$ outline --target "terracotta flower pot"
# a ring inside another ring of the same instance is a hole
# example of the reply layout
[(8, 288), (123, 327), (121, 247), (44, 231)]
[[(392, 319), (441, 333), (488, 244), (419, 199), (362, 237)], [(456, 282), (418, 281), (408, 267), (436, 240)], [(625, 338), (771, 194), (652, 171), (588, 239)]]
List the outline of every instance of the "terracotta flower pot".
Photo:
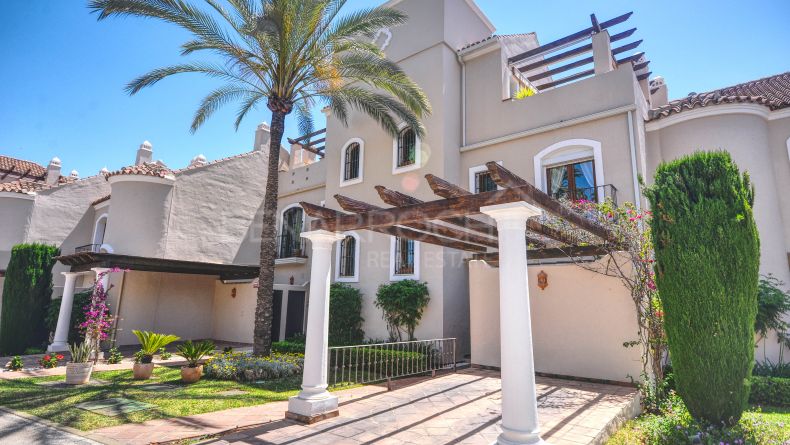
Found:
[(133, 368), (133, 375), (134, 379), (141, 380), (149, 379), (151, 376), (153, 371), (154, 365), (153, 363), (134, 363)]
[(202, 373), (203, 367), (204, 366), (200, 365), (196, 367), (191, 367), (185, 366), (181, 367), (181, 377), (183, 382), (188, 383), (194, 383), (200, 380)]
[(76, 363), (68, 362), (66, 368), (66, 384), (75, 385), (79, 385), (88, 383), (91, 376), (93, 364), (92, 362), (84, 363)]

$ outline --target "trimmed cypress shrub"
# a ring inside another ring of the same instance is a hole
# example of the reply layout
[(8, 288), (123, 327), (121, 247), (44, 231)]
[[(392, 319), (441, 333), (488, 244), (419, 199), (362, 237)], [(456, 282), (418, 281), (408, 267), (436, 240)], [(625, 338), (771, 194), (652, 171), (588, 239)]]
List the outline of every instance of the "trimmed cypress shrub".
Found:
[(699, 152), (659, 166), (655, 176), (655, 183), (646, 193), (654, 213), (651, 223), (656, 259), (656, 280), (665, 315), (665, 327), (677, 390), (693, 417), (702, 421), (733, 424), (739, 420), (749, 398), (749, 381), (754, 361), (754, 327), (757, 309), (757, 292), (760, 246), (752, 209), (754, 192), (747, 173), (741, 174), (727, 152)]
[(6, 273), (3, 290), (2, 313), (0, 324), (0, 350), (3, 355), (22, 354), (26, 348), (33, 346), (39, 347), (46, 344), (49, 332), (45, 322), (46, 311), (52, 295), (52, 269), (55, 262), (54, 257), (58, 256), (60, 251), (57, 247), (43, 244), (21, 244), (13, 247)]
[(362, 303), (362, 293), (358, 289), (342, 283), (333, 283), (330, 287), (329, 322), (329, 331), (328, 336), (329, 344), (334, 346), (349, 345), (357, 345), (363, 342), (364, 338), (364, 333), (362, 329), (362, 324), (364, 320), (361, 315)]

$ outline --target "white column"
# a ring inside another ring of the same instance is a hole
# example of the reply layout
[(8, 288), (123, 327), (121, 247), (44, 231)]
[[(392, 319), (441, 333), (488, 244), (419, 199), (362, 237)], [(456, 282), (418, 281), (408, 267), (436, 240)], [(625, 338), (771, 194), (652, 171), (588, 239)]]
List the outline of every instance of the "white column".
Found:
[(290, 398), (286, 417), (309, 423), (337, 415), (338, 404), (337, 397), (327, 392), (327, 361), (329, 310), (329, 292), (332, 249), (335, 242), (343, 239), (344, 235), (323, 230), (303, 232), (301, 236), (311, 241), (311, 266), (305, 354), (302, 389), (299, 395)]
[(73, 304), (76, 283), (76, 279), (79, 273), (71, 272), (62, 272), (65, 278), (65, 280), (57, 324), (53, 342), (48, 348), (48, 352), (62, 352), (68, 350), (68, 336), (71, 319), (70, 321)]
[(502, 445), (531, 444), (546, 444), (539, 436), (532, 338), (527, 263), (527, 246), (525, 236), (526, 222), (529, 217), (539, 215), (540, 209), (523, 201), (480, 208), (481, 212), (496, 220), (498, 231), (499, 257), (500, 305), (502, 418), (502, 432), (496, 442)]

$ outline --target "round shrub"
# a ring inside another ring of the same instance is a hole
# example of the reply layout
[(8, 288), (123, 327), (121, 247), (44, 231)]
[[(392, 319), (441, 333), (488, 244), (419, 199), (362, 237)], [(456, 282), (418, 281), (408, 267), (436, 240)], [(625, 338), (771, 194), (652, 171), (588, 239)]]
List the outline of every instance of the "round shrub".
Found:
[(760, 245), (752, 209), (754, 193), (747, 174), (741, 174), (726, 152), (700, 152), (659, 166), (655, 176), (655, 184), (646, 193), (654, 213), (651, 225), (655, 249), (657, 284), (665, 315), (665, 327), (677, 390), (694, 418), (716, 424), (737, 422), (746, 406), (749, 394), (749, 379), (754, 361), (754, 328), (757, 309), (757, 291)]
[(402, 280), (379, 286), (375, 305), (383, 311), (383, 317), (387, 324), (390, 335), (390, 340), (402, 340), (401, 330), (406, 330), (409, 340), (414, 340), (414, 332), (430, 299), (427, 284), (413, 280)]
[(364, 320), (361, 314), (362, 306), (362, 294), (360, 290), (343, 283), (333, 283), (330, 288), (329, 321), (329, 332), (328, 336), (329, 344), (335, 346), (350, 345), (354, 345), (362, 343), (364, 339), (364, 333), (362, 329), (362, 324)]

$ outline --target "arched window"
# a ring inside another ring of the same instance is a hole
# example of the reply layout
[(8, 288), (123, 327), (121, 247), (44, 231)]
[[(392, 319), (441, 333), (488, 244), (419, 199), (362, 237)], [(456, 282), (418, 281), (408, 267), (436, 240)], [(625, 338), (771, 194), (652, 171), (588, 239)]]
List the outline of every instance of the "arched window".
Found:
[(556, 143), (540, 151), (534, 158), (535, 184), (544, 191), (553, 197), (574, 200), (602, 201), (608, 193), (614, 199), (612, 193), (617, 191), (613, 186), (606, 185), (604, 180), (601, 143), (595, 140), (583, 139), (571, 139)]
[(93, 251), (98, 251), (99, 246), (100, 246), (104, 243), (104, 239), (108, 217), (106, 213), (100, 216), (96, 221), (94, 231), (93, 240), (92, 245), (93, 243), (95, 250)]
[(393, 174), (395, 174), (420, 168), (421, 164), (421, 142), (413, 128), (405, 125), (400, 130), (398, 136), (393, 142)]
[(358, 282), (359, 256), (359, 238), (357, 234), (352, 232), (346, 234), (345, 238), (339, 243), (336, 252), (336, 267), (335, 280), (341, 282)]
[(340, 173), (341, 177), (340, 186), (344, 186), (358, 183), (362, 181), (363, 176), (364, 144), (362, 140), (358, 138), (353, 138), (347, 142), (341, 152), (341, 169)]
[(302, 240), (300, 236), (304, 222), (304, 214), (302, 208), (297, 204), (285, 209), (282, 214), (282, 220), (279, 241), (278, 258), (288, 258), (304, 256)]
[(416, 162), (416, 135), (414, 131), (411, 127), (406, 127), (399, 133), (398, 142), (397, 167), (403, 167), (411, 165)]
[(412, 279), (419, 280), (419, 242), (409, 239), (393, 236), (391, 238), (390, 261), (390, 280), (393, 281), (407, 279)]

